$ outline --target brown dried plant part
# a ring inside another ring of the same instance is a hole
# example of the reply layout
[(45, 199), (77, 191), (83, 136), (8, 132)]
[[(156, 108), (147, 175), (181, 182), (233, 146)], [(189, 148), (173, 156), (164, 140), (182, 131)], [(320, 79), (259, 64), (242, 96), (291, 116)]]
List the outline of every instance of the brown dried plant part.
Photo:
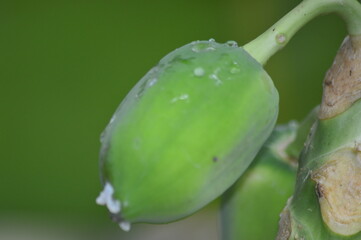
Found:
[(280, 215), (279, 228), (278, 234), (276, 240), (287, 240), (290, 238), (292, 231), (291, 220), (289, 207), (291, 200), (292, 202), (292, 198), (293, 197), (289, 198), (286, 206), (283, 210)]
[(339, 234), (347, 236), (355, 234), (361, 231), (361, 153), (356, 146), (353, 150), (351, 148), (340, 150), (330, 156), (326, 163), (312, 174), (312, 178), (316, 183), (316, 188), (315, 190), (319, 200), (323, 220), (332, 231)]
[(319, 119), (325, 119), (333, 117), (343, 112), (351, 106), (356, 101), (361, 97), (361, 36), (347, 36), (341, 46), (331, 67), (325, 77), (323, 84), (323, 94), (321, 108), (319, 114)]

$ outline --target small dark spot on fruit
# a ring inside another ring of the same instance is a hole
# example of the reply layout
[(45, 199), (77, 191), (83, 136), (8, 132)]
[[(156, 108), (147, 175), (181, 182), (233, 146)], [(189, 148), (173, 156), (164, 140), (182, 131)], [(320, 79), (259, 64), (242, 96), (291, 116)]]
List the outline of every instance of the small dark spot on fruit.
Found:
[(272, 31), (275, 31), (275, 28), (273, 28)]
[(352, 74), (352, 69), (350, 69), (349, 74), (350, 77)]
[(213, 162), (218, 162), (218, 157), (214, 156), (212, 159)]

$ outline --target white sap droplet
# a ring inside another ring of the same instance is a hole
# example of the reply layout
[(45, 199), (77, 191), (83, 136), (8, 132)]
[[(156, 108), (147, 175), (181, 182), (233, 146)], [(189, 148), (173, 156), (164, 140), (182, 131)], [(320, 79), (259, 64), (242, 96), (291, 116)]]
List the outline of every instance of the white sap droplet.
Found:
[(200, 67), (196, 67), (198, 68), (195, 68), (193, 72), (194, 72), (194, 75), (200, 77), (204, 75), (205, 73), (204, 69)]
[(210, 38), (209, 41), (210, 42), (215, 42), (215, 39), (214, 38)]
[(123, 221), (119, 223), (119, 227), (124, 231), (126, 232), (130, 231), (131, 227), (131, 224), (130, 223), (126, 221)]
[(100, 205), (104, 205), (106, 204), (109, 197), (110, 195), (111, 197), (114, 191), (111, 185), (107, 182), (105, 185), (103, 190), (97, 198), (96, 201), (96, 203)]
[(106, 193), (102, 192), (100, 194), (96, 199), (96, 203), (99, 205), (105, 205), (106, 203), (106, 197), (103, 195)]
[(113, 200), (112, 198), (112, 200), (108, 202), (107, 206), (110, 213), (116, 214), (120, 212), (121, 208), (120, 202), (116, 200)]
[(119, 213), (121, 209), (121, 203), (113, 198), (114, 190), (112, 186), (109, 182), (106, 182), (106, 183), (103, 190), (98, 197), (97, 196), (96, 203), (99, 205), (106, 205), (109, 211), (114, 214)]
[(171, 103), (178, 102), (176, 101), (182, 100), (186, 100), (190, 97), (189, 96), (188, 94), (183, 94), (178, 97), (173, 98), (171, 101)]

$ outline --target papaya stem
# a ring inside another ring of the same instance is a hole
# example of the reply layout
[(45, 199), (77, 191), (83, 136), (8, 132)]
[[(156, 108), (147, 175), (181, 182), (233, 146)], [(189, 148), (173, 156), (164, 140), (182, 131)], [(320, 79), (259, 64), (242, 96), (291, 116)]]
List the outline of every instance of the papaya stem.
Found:
[(295, 34), (298, 31), (307, 23), (316, 17), (322, 14), (335, 13), (339, 15), (345, 21), (349, 35), (353, 36), (361, 35), (361, 4), (355, 0), (304, 0), (297, 6), (257, 38), (242, 47), (258, 61), (259, 61), (263, 66), (272, 55), (283, 48)]

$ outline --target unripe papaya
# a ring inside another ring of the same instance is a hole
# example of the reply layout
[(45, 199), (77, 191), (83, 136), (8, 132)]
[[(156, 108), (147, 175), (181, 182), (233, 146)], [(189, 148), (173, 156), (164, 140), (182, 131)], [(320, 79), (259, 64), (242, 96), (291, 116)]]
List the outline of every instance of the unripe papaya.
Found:
[(254, 160), (245, 173), (239, 178), (235, 184), (222, 195), (221, 200), (221, 214), (222, 240), (237, 240), (241, 239), (254, 240), (262, 240), (275, 239), (278, 231), (279, 216), (287, 201), (290, 197), (294, 189), (298, 159), (309, 133), (311, 126), (316, 122), (319, 111), (319, 107), (315, 107), (299, 125), (296, 121), (292, 121), (287, 124), (276, 126), (271, 135), (264, 144)]
[[(289, 124), (276, 127), (270, 137), (263, 146), (248, 169), (226, 193), (222, 195), (221, 213), (222, 235), (222, 240), (237, 240), (241, 239), (256, 240), (275, 239), (278, 229), (279, 215), (288, 199), (292, 194), (294, 187), (296, 172), (296, 165), (293, 158), (298, 156), (293, 156), (286, 153), (287, 149), (296, 138), (298, 127), (297, 122), (290, 122)], [(299, 147), (298, 155), (302, 148)]]
[(212, 40), (193, 42), (175, 50), (166, 56), (136, 84), (120, 105), (103, 134), (100, 161), (103, 183), (105, 188), (97, 200), (98, 204), (107, 205), (114, 219), (125, 229), (129, 229), (129, 223), (141, 222), (156, 223), (164, 223), (180, 219), (195, 212), (220, 195), (235, 182), (251, 162), (273, 129), (278, 113), (278, 94), (271, 79), (259, 63), (244, 50), (233, 44), (221, 44)]

